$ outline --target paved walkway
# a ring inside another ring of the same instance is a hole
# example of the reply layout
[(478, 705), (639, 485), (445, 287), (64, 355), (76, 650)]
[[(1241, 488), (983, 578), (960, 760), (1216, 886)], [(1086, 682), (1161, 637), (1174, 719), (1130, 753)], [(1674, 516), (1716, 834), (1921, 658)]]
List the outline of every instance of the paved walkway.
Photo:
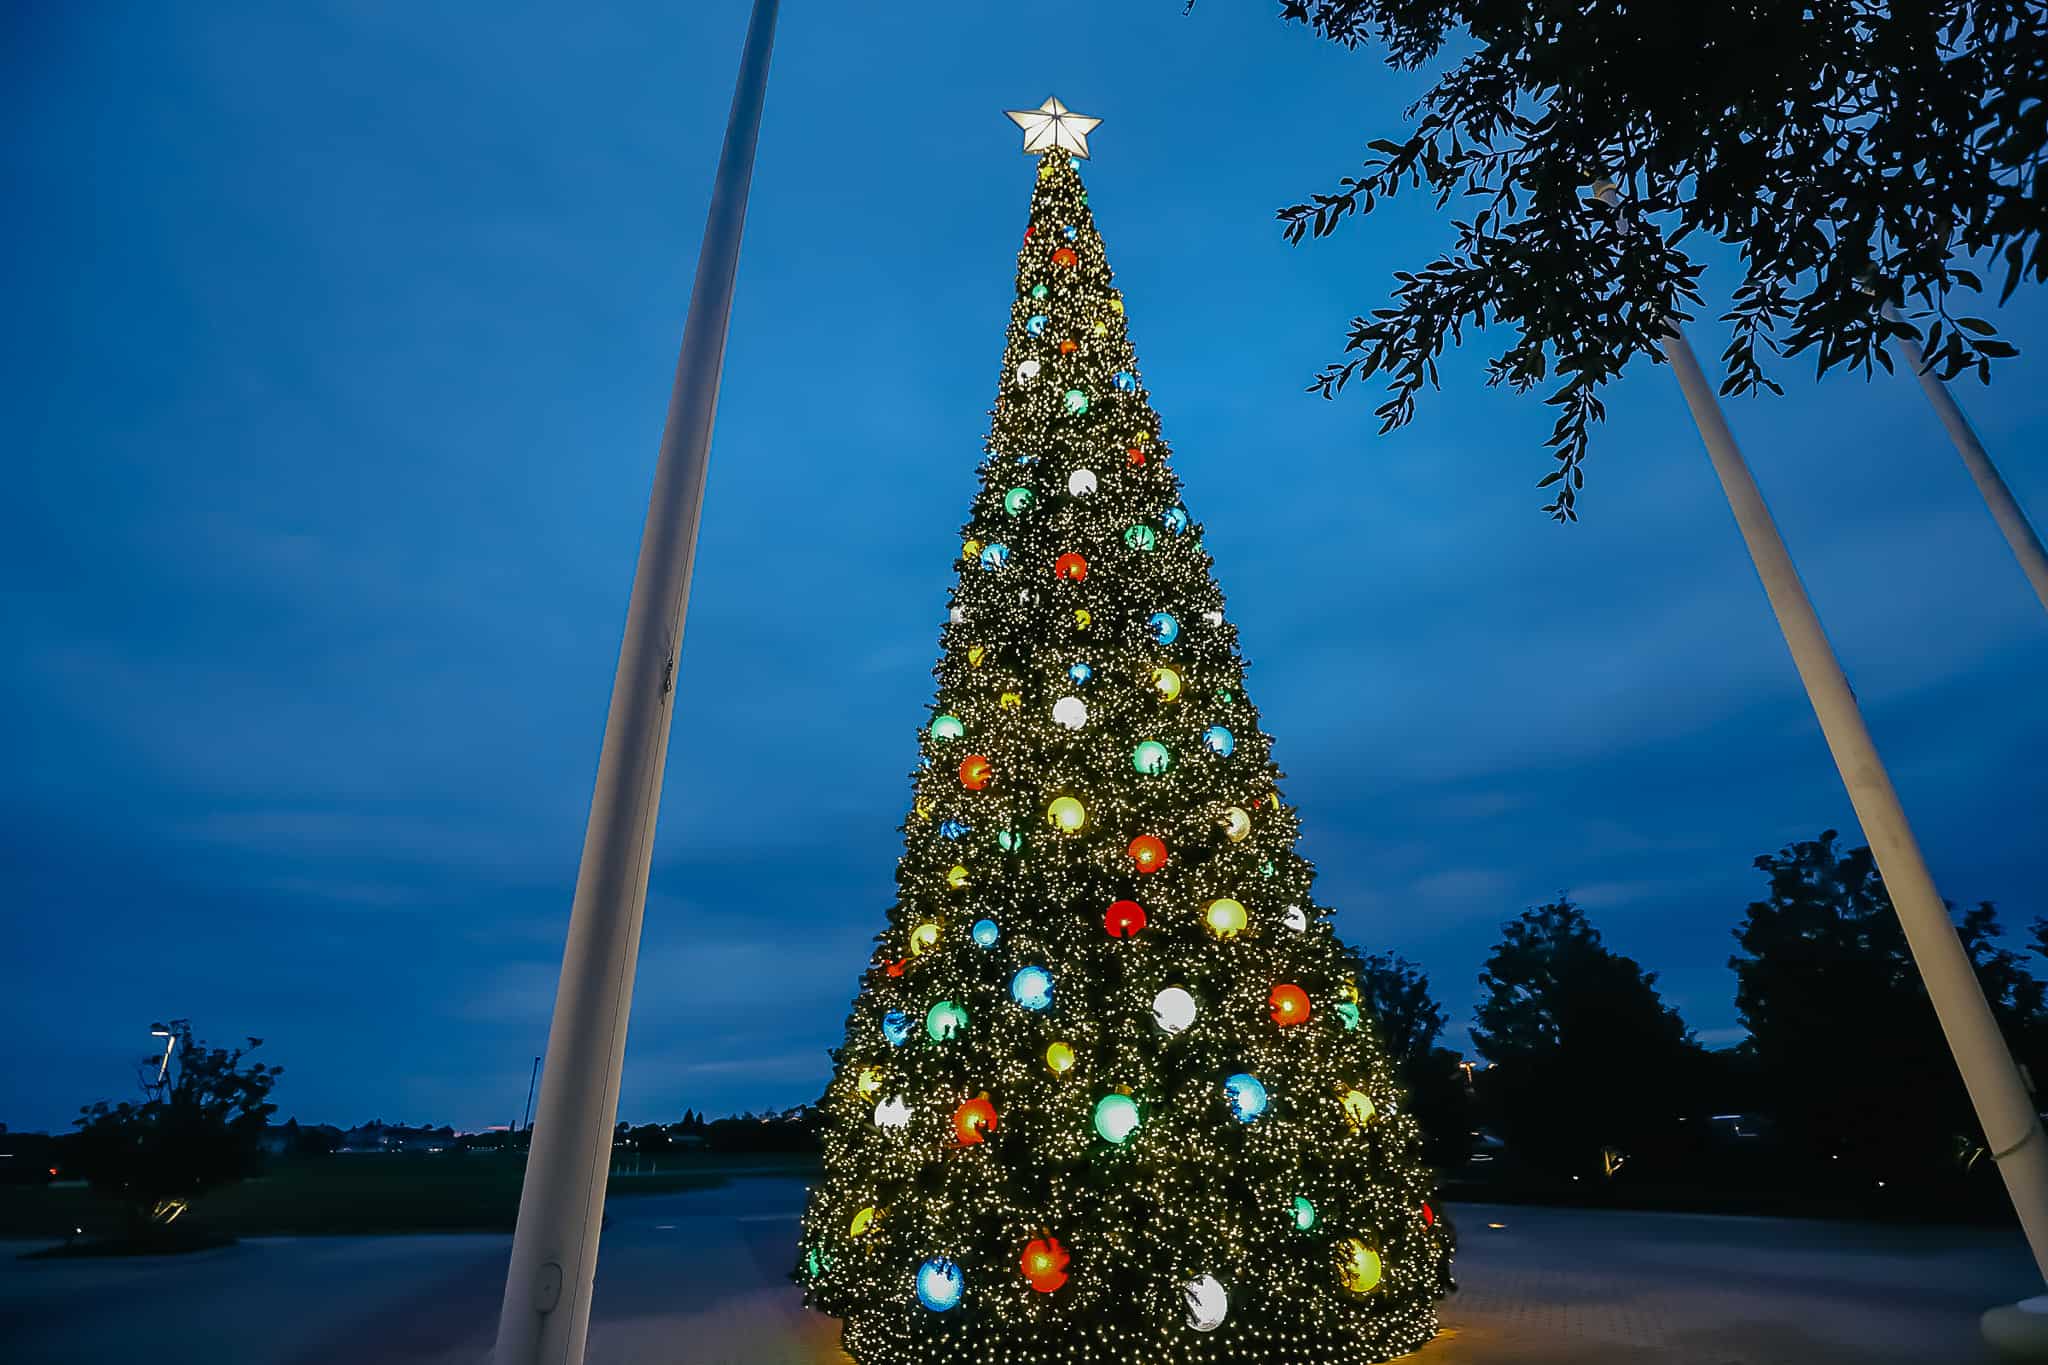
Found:
[[(1411, 1361), (1429, 1365), (1958, 1365), (1986, 1359), (1975, 1333), (1976, 1313), (2039, 1288), (2018, 1234), (1656, 1214), (1468, 1206), (1459, 1210), (1461, 1292), (1444, 1305), (1445, 1334)], [(495, 1320), (508, 1238), (489, 1236), (258, 1239), (224, 1250), (152, 1262), (23, 1262), (0, 1253), (0, 1357), (13, 1365), (97, 1365), (145, 1358), (153, 1365), (483, 1365)], [(603, 1247), (589, 1365), (838, 1365), (835, 1325), (801, 1309), (784, 1276), (802, 1191), (799, 1182), (764, 1177), (709, 1191), (616, 1200)]]

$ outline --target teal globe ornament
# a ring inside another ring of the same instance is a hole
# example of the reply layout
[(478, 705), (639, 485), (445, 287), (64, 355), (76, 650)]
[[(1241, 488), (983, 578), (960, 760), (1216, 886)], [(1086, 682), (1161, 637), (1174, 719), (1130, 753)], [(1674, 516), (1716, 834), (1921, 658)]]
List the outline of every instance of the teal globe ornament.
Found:
[(982, 548), (979, 558), (980, 567), (988, 572), (1000, 569), (1007, 563), (1010, 556), (1009, 547), (999, 542), (991, 542)]
[(1256, 1077), (1248, 1073), (1238, 1073), (1227, 1078), (1223, 1086), (1225, 1097), (1233, 1115), (1239, 1122), (1250, 1124), (1266, 1111), (1269, 1101), (1266, 1089)]
[(984, 949), (993, 948), (999, 939), (999, 926), (991, 919), (984, 918), (975, 922), (970, 931), (972, 940), (977, 946)]
[(1064, 393), (1062, 401), (1064, 409), (1069, 415), (1078, 416), (1088, 412), (1089, 402), (1087, 394), (1079, 389), (1070, 389)]
[(1049, 323), (1049, 318), (1041, 313), (1028, 318), (1026, 324), (1027, 333), (1034, 336), (1042, 336), (1045, 332)]
[(1297, 1231), (1309, 1231), (1314, 1227), (1317, 1220), (1317, 1212), (1312, 1202), (1304, 1196), (1297, 1195), (1293, 1198), (1291, 1208), (1291, 1217), (1293, 1225)]
[(950, 741), (964, 736), (964, 723), (958, 716), (948, 713), (943, 713), (933, 719), (928, 730), (933, 739), (941, 741)]
[(1131, 549), (1142, 552), (1153, 551), (1157, 542), (1157, 535), (1150, 526), (1134, 525), (1125, 530), (1124, 538), (1126, 545)]
[(1018, 832), (1008, 830), (998, 831), (997, 838), (998, 847), (1005, 853), (1021, 853), (1025, 846), (1024, 836)]
[(916, 1275), (915, 1284), (916, 1295), (922, 1306), (933, 1312), (945, 1312), (958, 1305), (964, 1294), (964, 1274), (959, 1266), (951, 1260), (941, 1257), (924, 1262)]
[(1154, 639), (1157, 643), (1170, 645), (1176, 641), (1180, 632), (1180, 625), (1177, 619), (1172, 613), (1162, 610), (1152, 613), (1148, 620), (1148, 627)]
[(1010, 489), (1006, 492), (1003, 505), (1007, 514), (1013, 517), (1021, 516), (1031, 505), (1034, 496), (1029, 488), (1018, 486)]
[(1027, 966), (1015, 973), (1010, 984), (1010, 992), (1015, 1003), (1028, 1010), (1036, 1012), (1050, 1009), (1053, 999), (1053, 982), (1049, 973), (1040, 966)]
[(1170, 765), (1170, 754), (1166, 747), (1158, 741), (1149, 739), (1138, 744), (1132, 752), (1132, 765), (1138, 773), (1146, 775), (1159, 775), (1165, 773)]
[(1093, 1124), (1099, 1136), (1115, 1145), (1123, 1145), (1140, 1126), (1140, 1116), (1137, 1104), (1130, 1096), (1113, 1092), (1098, 1101), (1093, 1114)]
[(1042, 300), (1049, 296), (1049, 287), (1041, 282), (1032, 286), (1029, 292), (1031, 298), (1035, 300)]
[(1235, 742), (1231, 731), (1220, 725), (1213, 725), (1204, 730), (1202, 740), (1204, 747), (1219, 757), (1228, 757), (1234, 752)]

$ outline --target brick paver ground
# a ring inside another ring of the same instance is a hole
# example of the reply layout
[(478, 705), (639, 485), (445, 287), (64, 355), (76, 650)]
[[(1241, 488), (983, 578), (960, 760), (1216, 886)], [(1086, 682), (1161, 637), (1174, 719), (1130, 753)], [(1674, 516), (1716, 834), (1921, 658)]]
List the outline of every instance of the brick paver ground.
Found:
[[(1461, 1292), (1443, 1305), (1444, 1334), (1409, 1360), (1424, 1365), (1964, 1365), (1988, 1359), (1976, 1340), (1976, 1314), (2039, 1288), (2017, 1233), (1471, 1205), (1459, 1210)], [(13, 1365), (94, 1365), (145, 1358), (155, 1365), (483, 1365), (494, 1325), (508, 1239), (499, 1236), (259, 1240), (211, 1253), (151, 1262), (22, 1262), (0, 1253), (0, 1357)], [(802, 1190), (795, 1181), (758, 1179), (700, 1193), (615, 1200), (598, 1281), (588, 1365), (839, 1365), (835, 1324), (802, 1310), (784, 1275)]]

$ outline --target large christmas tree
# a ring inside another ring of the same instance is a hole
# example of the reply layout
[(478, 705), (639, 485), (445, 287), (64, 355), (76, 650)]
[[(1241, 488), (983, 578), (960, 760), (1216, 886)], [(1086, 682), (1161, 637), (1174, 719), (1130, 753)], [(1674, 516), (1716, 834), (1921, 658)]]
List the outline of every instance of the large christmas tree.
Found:
[(861, 1365), (1226, 1362), (1350, 1365), (1402, 1355), (1431, 1338), (1448, 1252), (1411, 1121), (1357, 998), (1357, 956), (1332, 934), (1244, 681), (1234, 634), (1147, 395), (1078, 168), (1092, 121), (1051, 102), (1013, 115), (1038, 161), (992, 428), (964, 544), (898, 874), (899, 898), (857, 999), (825, 1098), (825, 1176), (809, 1194), (798, 1271), (810, 1304), (843, 1319), (846, 1348)]

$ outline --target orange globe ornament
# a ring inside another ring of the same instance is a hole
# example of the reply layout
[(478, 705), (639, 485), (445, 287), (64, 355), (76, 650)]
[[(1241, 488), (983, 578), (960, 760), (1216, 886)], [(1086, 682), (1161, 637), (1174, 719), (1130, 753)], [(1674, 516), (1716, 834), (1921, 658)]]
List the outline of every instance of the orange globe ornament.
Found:
[(962, 1104), (956, 1109), (953, 1120), (957, 1139), (963, 1145), (977, 1145), (984, 1141), (984, 1135), (997, 1127), (997, 1113), (986, 1092), (979, 1096)]
[(1132, 840), (1126, 851), (1140, 874), (1149, 874), (1163, 868), (1168, 860), (1168, 849), (1164, 842), (1155, 836), (1147, 834), (1138, 836)]
[(986, 756), (975, 754), (964, 759), (959, 768), (959, 777), (963, 786), (970, 790), (983, 790), (991, 783), (993, 774), (992, 767)]
[(1076, 252), (1070, 248), (1062, 247), (1053, 252), (1052, 261), (1055, 266), (1070, 268), (1076, 265), (1078, 258)]
[(1065, 355), (1071, 354), (1078, 349), (1078, 343), (1070, 338), (1061, 340), (1058, 347), (1060, 354)]
[(1309, 997), (1303, 989), (1294, 984), (1281, 984), (1275, 986), (1269, 996), (1269, 1007), (1273, 1022), (1283, 1027), (1305, 1022), (1309, 1019), (1311, 1011)]
[(1088, 568), (1086, 559), (1081, 554), (1069, 552), (1058, 556), (1055, 565), (1055, 577), (1066, 581), (1080, 582), (1086, 579)]
[(1063, 1286), (1068, 1278), (1065, 1269), (1070, 1260), (1069, 1255), (1057, 1238), (1049, 1236), (1028, 1242), (1022, 1257), (1023, 1273), (1032, 1290), (1043, 1293), (1051, 1293)]
[(1111, 938), (1126, 938), (1134, 935), (1146, 926), (1147, 916), (1142, 906), (1133, 900), (1121, 899), (1110, 904), (1105, 914), (1105, 928)]

